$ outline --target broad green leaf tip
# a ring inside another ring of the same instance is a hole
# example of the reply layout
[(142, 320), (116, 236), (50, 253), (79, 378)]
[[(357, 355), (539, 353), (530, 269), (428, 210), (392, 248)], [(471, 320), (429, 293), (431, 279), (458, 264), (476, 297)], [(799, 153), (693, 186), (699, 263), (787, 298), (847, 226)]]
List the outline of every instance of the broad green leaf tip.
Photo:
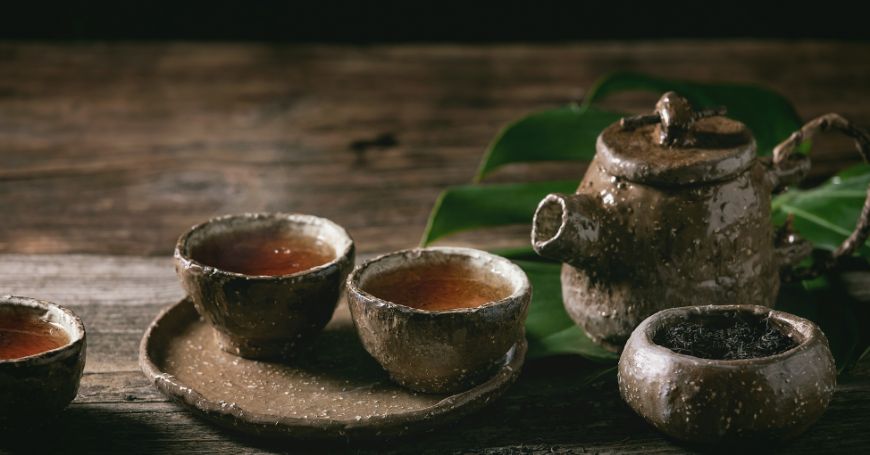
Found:
[(442, 191), (436, 199), (435, 204), (430, 212), (424, 232), (420, 242), (420, 247), (426, 247), (435, 239), (432, 235), (433, 227), (438, 216), (441, 211), (441, 207), (444, 199), (449, 190), (449, 189)]
[(500, 130), (489, 144), (486, 149), (477, 170), (473, 179), (473, 183), (480, 183), (487, 174), (495, 168), (490, 165), (493, 152), (507, 132), (516, 125), (525, 119), (519, 119), (511, 122)]
[(602, 130), (622, 117), (622, 114), (602, 110), (595, 108), (582, 108), (576, 104), (535, 112), (509, 124), (500, 131), (489, 145), (477, 170), (474, 181), (479, 182), (488, 174), (507, 164), (549, 161), (589, 161), (594, 157), (597, 137)]
[(524, 183), (470, 185), (453, 186), (446, 189), (439, 196), (431, 213), (420, 245), (425, 246), (446, 235), (468, 230), (516, 224), (531, 224), (532, 216), (539, 202), (545, 195), (555, 192), (573, 192), (579, 181), (551, 181)]
[(514, 130), (517, 126), (525, 122), (537, 115), (545, 114), (554, 110), (565, 109), (571, 112), (578, 113), (586, 109), (581, 107), (576, 103), (569, 103), (566, 107), (549, 110), (543, 110), (530, 114), (525, 117), (512, 121), (500, 129), (493, 139), (491, 140), (486, 149), (473, 179), (473, 183), (480, 183), (486, 175), (501, 166), (493, 158), (494, 153), (498, 149), (504, 138), (509, 132)]

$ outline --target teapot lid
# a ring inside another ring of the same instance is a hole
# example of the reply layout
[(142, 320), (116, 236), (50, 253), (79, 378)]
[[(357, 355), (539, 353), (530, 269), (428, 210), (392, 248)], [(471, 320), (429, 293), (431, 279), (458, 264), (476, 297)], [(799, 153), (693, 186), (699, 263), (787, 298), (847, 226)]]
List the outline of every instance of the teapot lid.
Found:
[(727, 180), (741, 173), (751, 165), (755, 157), (756, 143), (749, 129), (741, 122), (724, 117), (724, 108), (709, 109), (694, 111), (687, 100), (673, 92), (663, 94), (656, 106), (656, 113), (624, 118), (608, 127), (599, 135), (596, 146), (600, 162), (606, 172), (635, 182), (664, 185), (680, 185)]

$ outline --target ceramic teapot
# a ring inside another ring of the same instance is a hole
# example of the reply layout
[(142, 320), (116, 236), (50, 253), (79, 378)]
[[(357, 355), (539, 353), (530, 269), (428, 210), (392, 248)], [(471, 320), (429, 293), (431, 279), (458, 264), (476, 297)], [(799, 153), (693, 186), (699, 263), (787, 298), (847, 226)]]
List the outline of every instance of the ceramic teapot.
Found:
[[(538, 205), (532, 228), (532, 244), (538, 255), (564, 262), (561, 275), (564, 305), (569, 315), (595, 342), (612, 351), (619, 351), (635, 327), (648, 316), (665, 308), (710, 304), (748, 304), (772, 306), (779, 290), (781, 271), (791, 270), (812, 251), (813, 247), (786, 228), (775, 234), (771, 221), (771, 194), (803, 179), (811, 166), (807, 155), (791, 153), (800, 142), (817, 131), (837, 129), (855, 138), (865, 162), (870, 154), (870, 135), (833, 113), (809, 122), (775, 149), (773, 158), (756, 158), (756, 143), (749, 129), (742, 123), (724, 116), (724, 108), (694, 111), (687, 100), (672, 92), (662, 95), (653, 114), (627, 117), (603, 130), (597, 139), (596, 154), (575, 194), (549, 194)], [(865, 205), (858, 228), (834, 254), (813, 269), (794, 272), (806, 276), (815, 274), (841, 256), (850, 254), (867, 239), (870, 204)]]

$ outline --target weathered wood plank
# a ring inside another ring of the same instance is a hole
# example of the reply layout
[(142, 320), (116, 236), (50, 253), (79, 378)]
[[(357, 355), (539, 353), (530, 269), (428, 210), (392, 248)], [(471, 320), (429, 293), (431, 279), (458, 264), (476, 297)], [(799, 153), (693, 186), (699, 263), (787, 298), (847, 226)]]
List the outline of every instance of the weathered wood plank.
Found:
[[(0, 255), (0, 293), (29, 295), (68, 305), (83, 317), (89, 333), (89, 357), (79, 397), (61, 418), (60, 433), (41, 440), (41, 449), (60, 452), (118, 452), (237, 453), (323, 451), (323, 446), (273, 445), (242, 439), (204, 424), (164, 399), (139, 372), (135, 355), (143, 330), (160, 309), (182, 297), (168, 256), (177, 236), (191, 224), (220, 213), (260, 210), (286, 210), (318, 213), (347, 226), (364, 254), (415, 245), (433, 201), (443, 186), (468, 182), (483, 149), (501, 125), (527, 112), (580, 98), (595, 78), (611, 70), (638, 70), (661, 76), (709, 81), (724, 80), (765, 84), (785, 94), (806, 118), (834, 110), (869, 126), (870, 45), (863, 43), (720, 42), (606, 43), (534, 46), (380, 46), (364, 47), (151, 43), (129, 44), (0, 44), (0, 208), (6, 216), (0, 227), (0, 252), (156, 255), (161, 257)], [(552, 451), (684, 452), (652, 430), (623, 405), (610, 378), (584, 386), (590, 365), (577, 357), (530, 362), (516, 387), (490, 408), (436, 434), (365, 451), (451, 451), (544, 453)], [(870, 361), (866, 360), (840, 386), (829, 411), (811, 431), (783, 449), (788, 452), (842, 451), (864, 452), (870, 444)], [(492, 180), (580, 177), (583, 165), (514, 165), (494, 175)], [(855, 159), (848, 142), (823, 142), (813, 157), (815, 181)], [(527, 238), (527, 227), (502, 229), (495, 235), (470, 234), (456, 239), (479, 245)], [(609, 104), (628, 111), (647, 111), (654, 96), (625, 94)], [(2, 440), (0, 452), (17, 448)]]
[[(570, 450), (680, 453), (686, 448), (673, 443), (657, 434), (620, 402), (613, 378), (605, 378), (585, 388), (582, 384), (582, 369), (589, 366), (576, 359), (556, 359), (530, 363), (520, 381), (508, 394), (489, 408), (454, 425), (408, 441), (391, 442), (387, 445), (361, 446), (338, 444), (334, 449), (400, 452), (416, 448), (425, 453), (441, 453), (462, 448), (470, 451), (514, 448), (533, 451)], [(104, 451), (115, 451), (124, 448), (135, 452), (156, 450), (182, 452), (194, 446), (203, 451), (238, 450), (275, 450), (306, 447), (304, 443), (274, 443), (250, 440), (212, 427), (194, 418), (174, 404), (166, 402), (137, 372), (121, 373), (93, 373), (85, 376), (80, 396), (63, 416), (60, 426), (66, 448), (91, 449), (102, 444)], [(789, 453), (815, 453), (827, 451), (861, 451), (870, 444), (867, 420), (870, 415), (870, 393), (867, 380), (853, 378), (840, 387), (827, 413), (809, 432), (781, 449)], [(105, 442), (105, 426), (108, 421), (117, 422), (110, 426), (119, 436)], [(60, 442), (52, 440), (49, 447), (55, 447)]]
[[(169, 258), (73, 255), (0, 255), (0, 293), (22, 294), (56, 301), (72, 308), (84, 319), (90, 339), (88, 360), (79, 395), (57, 425), (59, 434), (40, 440), (40, 449), (51, 451), (75, 451), (93, 453), (203, 453), (322, 452), (325, 446), (294, 443), (270, 443), (246, 439), (209, 426), (161, 396), (137, 369), (136, 351), (142, 332), (159, 310), (182, 296)], [(666, 440), (637, 417), (621, 402), (611, 374), (586, 384), (593, 365), (578, 357), (559, 357), (528, 362), (518, 383), (501, 399), (479, 413), (431, 434), (380, 446), (357, 446), (340, 443), (329, 451), (442, 453), (451, 451), (541, 453), (564, 451), (682, 453), (686, 448)], [(870, 445), (870, 360), (866, 360), (849, 376), (842, 378), (829, 411), (808, 433), (780, 450), (790, 453), (814, 453), (820, 451), (865, 451)], [(15, 449), (15, 441), (0, 441), (0, 451)], [(870, 294), (859, 295), (866, 301)]]
[[(387, 251), (416, 244), (436, 195), (446, 186), (468, 182), (484, 149), (500, 126), (530, 111), (555, 106), (581, 97), (596, 78), (612, 70), (635, 70), (662, 76), (706, 81), (723, 80), (765, 84), (787, 95), (806, 118), (837, 110), (862, 125), (870, 125), (870, 58), (870, 45), (863, 43), (766, 42), (740, 41), (694, 43), (677, 41), (653, 43), (600, 43), (560, 45), (438, 46), (294, 46), (290, 45), (149, 43), (127, 44), (0, 44), (0, 211), (7, 215), (0, 227), (0, 252), (166, 255), (179, 234), (189, 226), (216, 214), (263, 210), (302, 211), (326, 216), (348, 227), (363, 252)], [(847, 143), (815, 155), (817, 179), (856, 159)], [(523, 166), (513, 170), (512, 178), (579, 177), (583, 167)], [(650, 97), (629, 95), (614, 101), (616, 107), (637, 111), (649, 110)]]

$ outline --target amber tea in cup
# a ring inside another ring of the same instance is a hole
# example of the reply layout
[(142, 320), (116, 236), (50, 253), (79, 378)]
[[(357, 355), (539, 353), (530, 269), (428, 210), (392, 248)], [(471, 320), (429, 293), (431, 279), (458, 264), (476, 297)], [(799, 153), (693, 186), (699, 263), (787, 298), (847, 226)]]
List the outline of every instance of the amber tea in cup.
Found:
[(531, 288), (525, 273), (509, 260), (486, 252), (467, 248), (437, 247), (398, 251), (375, 258), (357, 267), (347, 280), (348, 303), (355, 326), (365, 349), (387, 372), (394, 381), (413, 390), (429, 393), (444, 393), (467, 389), (486, 381), (524, 341), (524, 324), (531, 295)]
[(363, 290), (383, 300), (426, 311), (442, 311), (476, 307), (505, 298), (512, 292), (507, 285), (475, 279), (475, 272), (468, 265), (448, 262), (443, 264), (420, 264), (392, 270), (374, 278), (363, 286)]
[(50, 322), (34, 313), (18, 313), (4, 316), (0, 319), (0, 360), (7, 360), (23, 358), (62, 347), (70, 342), (70, 337), (58, 324)]
[(56, 304), (26, 297), (12, 296), (0, 296), (0, 433), (44, 425), (69, 404), (76, 396), (86, 357), (86, 336), (84, 326), (79, 318), (71, 311)]
[(218, 345), (224, 351), (247, 358), (266, 359), (293, 357), (311, 342), (331, 318), (340, 295), (341, 285), (354, 264), (354, 247), (352, 239), (342, 227), (327, 219), (305, 214), (285, 213), (250, 213), (217, 217), (194, 227), (180, 237), (175, 250), (176, 270), (183, 286), (192, 299), (197, 311), (213, 325)]
[(224, 233), (208, 238), (191, 250), (191, 257), (199, 262), (223, 270), (253, 276), (276, 276), (293, 274), (325, 264), (335, 258), (335, 250), (318, 237), (285, 231), (271, 227), (256, 230)]

